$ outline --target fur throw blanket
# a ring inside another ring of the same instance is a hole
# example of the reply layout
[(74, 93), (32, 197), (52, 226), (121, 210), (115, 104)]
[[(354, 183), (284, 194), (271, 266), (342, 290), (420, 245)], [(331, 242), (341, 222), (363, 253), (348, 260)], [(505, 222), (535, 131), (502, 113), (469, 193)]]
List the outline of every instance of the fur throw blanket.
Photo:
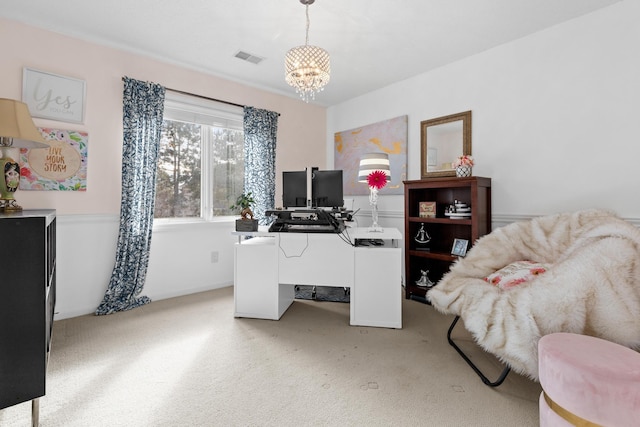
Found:
[[(459, 315), (467, 329), (482, 348), (495, 355), (517, 372), (538, 381), (538, 340), (544, 335), (556, 332), (568, 332), (595, 336), (640, 350), (640, 229), (609, 212), (597, 210), (586, 210), (577, 212), (540, 217), (502, 227), (479, 239), (464, 258), (459, 259), (437, 285), (428, 292), (427, 298), (436, 309), (442, 313)], [(512, 262), (527, 260), (548, 264), (548, 271), (510, 289), (502, 290), (483, 279)]]

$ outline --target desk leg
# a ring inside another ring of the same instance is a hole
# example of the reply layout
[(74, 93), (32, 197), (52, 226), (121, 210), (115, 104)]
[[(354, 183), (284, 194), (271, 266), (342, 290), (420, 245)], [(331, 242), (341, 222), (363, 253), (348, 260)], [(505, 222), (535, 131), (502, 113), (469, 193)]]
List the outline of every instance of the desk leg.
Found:
[(39, 398), (36, 398), (32, 400), (32, 427), (38, 427), (39, 425)]

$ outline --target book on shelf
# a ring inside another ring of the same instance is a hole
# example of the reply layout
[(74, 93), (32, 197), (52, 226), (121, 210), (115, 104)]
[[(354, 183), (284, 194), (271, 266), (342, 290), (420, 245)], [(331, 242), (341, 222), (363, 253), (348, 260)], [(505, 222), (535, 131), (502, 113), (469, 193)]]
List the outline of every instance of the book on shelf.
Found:
[(435, 218), (436, 216), (436, 202), (432, 201), (422, 201), (424, 202), (419, 202), (419, 217), (424, 218)]

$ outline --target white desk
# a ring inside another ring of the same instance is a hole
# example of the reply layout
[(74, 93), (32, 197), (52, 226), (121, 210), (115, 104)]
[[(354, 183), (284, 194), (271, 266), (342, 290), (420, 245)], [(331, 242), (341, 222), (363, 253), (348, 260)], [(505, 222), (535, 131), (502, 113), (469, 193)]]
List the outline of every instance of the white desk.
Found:
[[(383, 232), (370, 232), (365, 228), (348, 228), (342, 235), (331, 233), (270, 233), (265, 229), (255, 232), (233, 232), (240, 237), (235, 246), (234, 289), (235, 317), (243, 317), (278, 320), (293, 302), (295, 295), (294, 285), (310, 285), (344, 287), (350, 287), (350, 325), (396, 328), (402, 328), (401, 250), (397, 243), (403, 238), (396, 228), (385, 228)], [(384, 239), (384, 246), (353, 246), (357, 239)], [(254, 237), (245, 241), (242, 236)]]

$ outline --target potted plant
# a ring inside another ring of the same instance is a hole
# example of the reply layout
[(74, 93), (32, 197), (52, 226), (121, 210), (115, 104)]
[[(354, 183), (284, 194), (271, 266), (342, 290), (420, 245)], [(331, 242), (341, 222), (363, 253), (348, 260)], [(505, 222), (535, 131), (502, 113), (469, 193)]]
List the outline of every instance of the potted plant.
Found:
[(240, 210), (241, 219), (236, 220), (236, 231), (258, 231), (258, 220), (254, 219), (254, 215), (250, 207), (255, 204), (255, 200), (254, 200), (251, 192), (246, 193), (242, 193), (237, 199), (234, 205), (229, 208), (235, 210)]

